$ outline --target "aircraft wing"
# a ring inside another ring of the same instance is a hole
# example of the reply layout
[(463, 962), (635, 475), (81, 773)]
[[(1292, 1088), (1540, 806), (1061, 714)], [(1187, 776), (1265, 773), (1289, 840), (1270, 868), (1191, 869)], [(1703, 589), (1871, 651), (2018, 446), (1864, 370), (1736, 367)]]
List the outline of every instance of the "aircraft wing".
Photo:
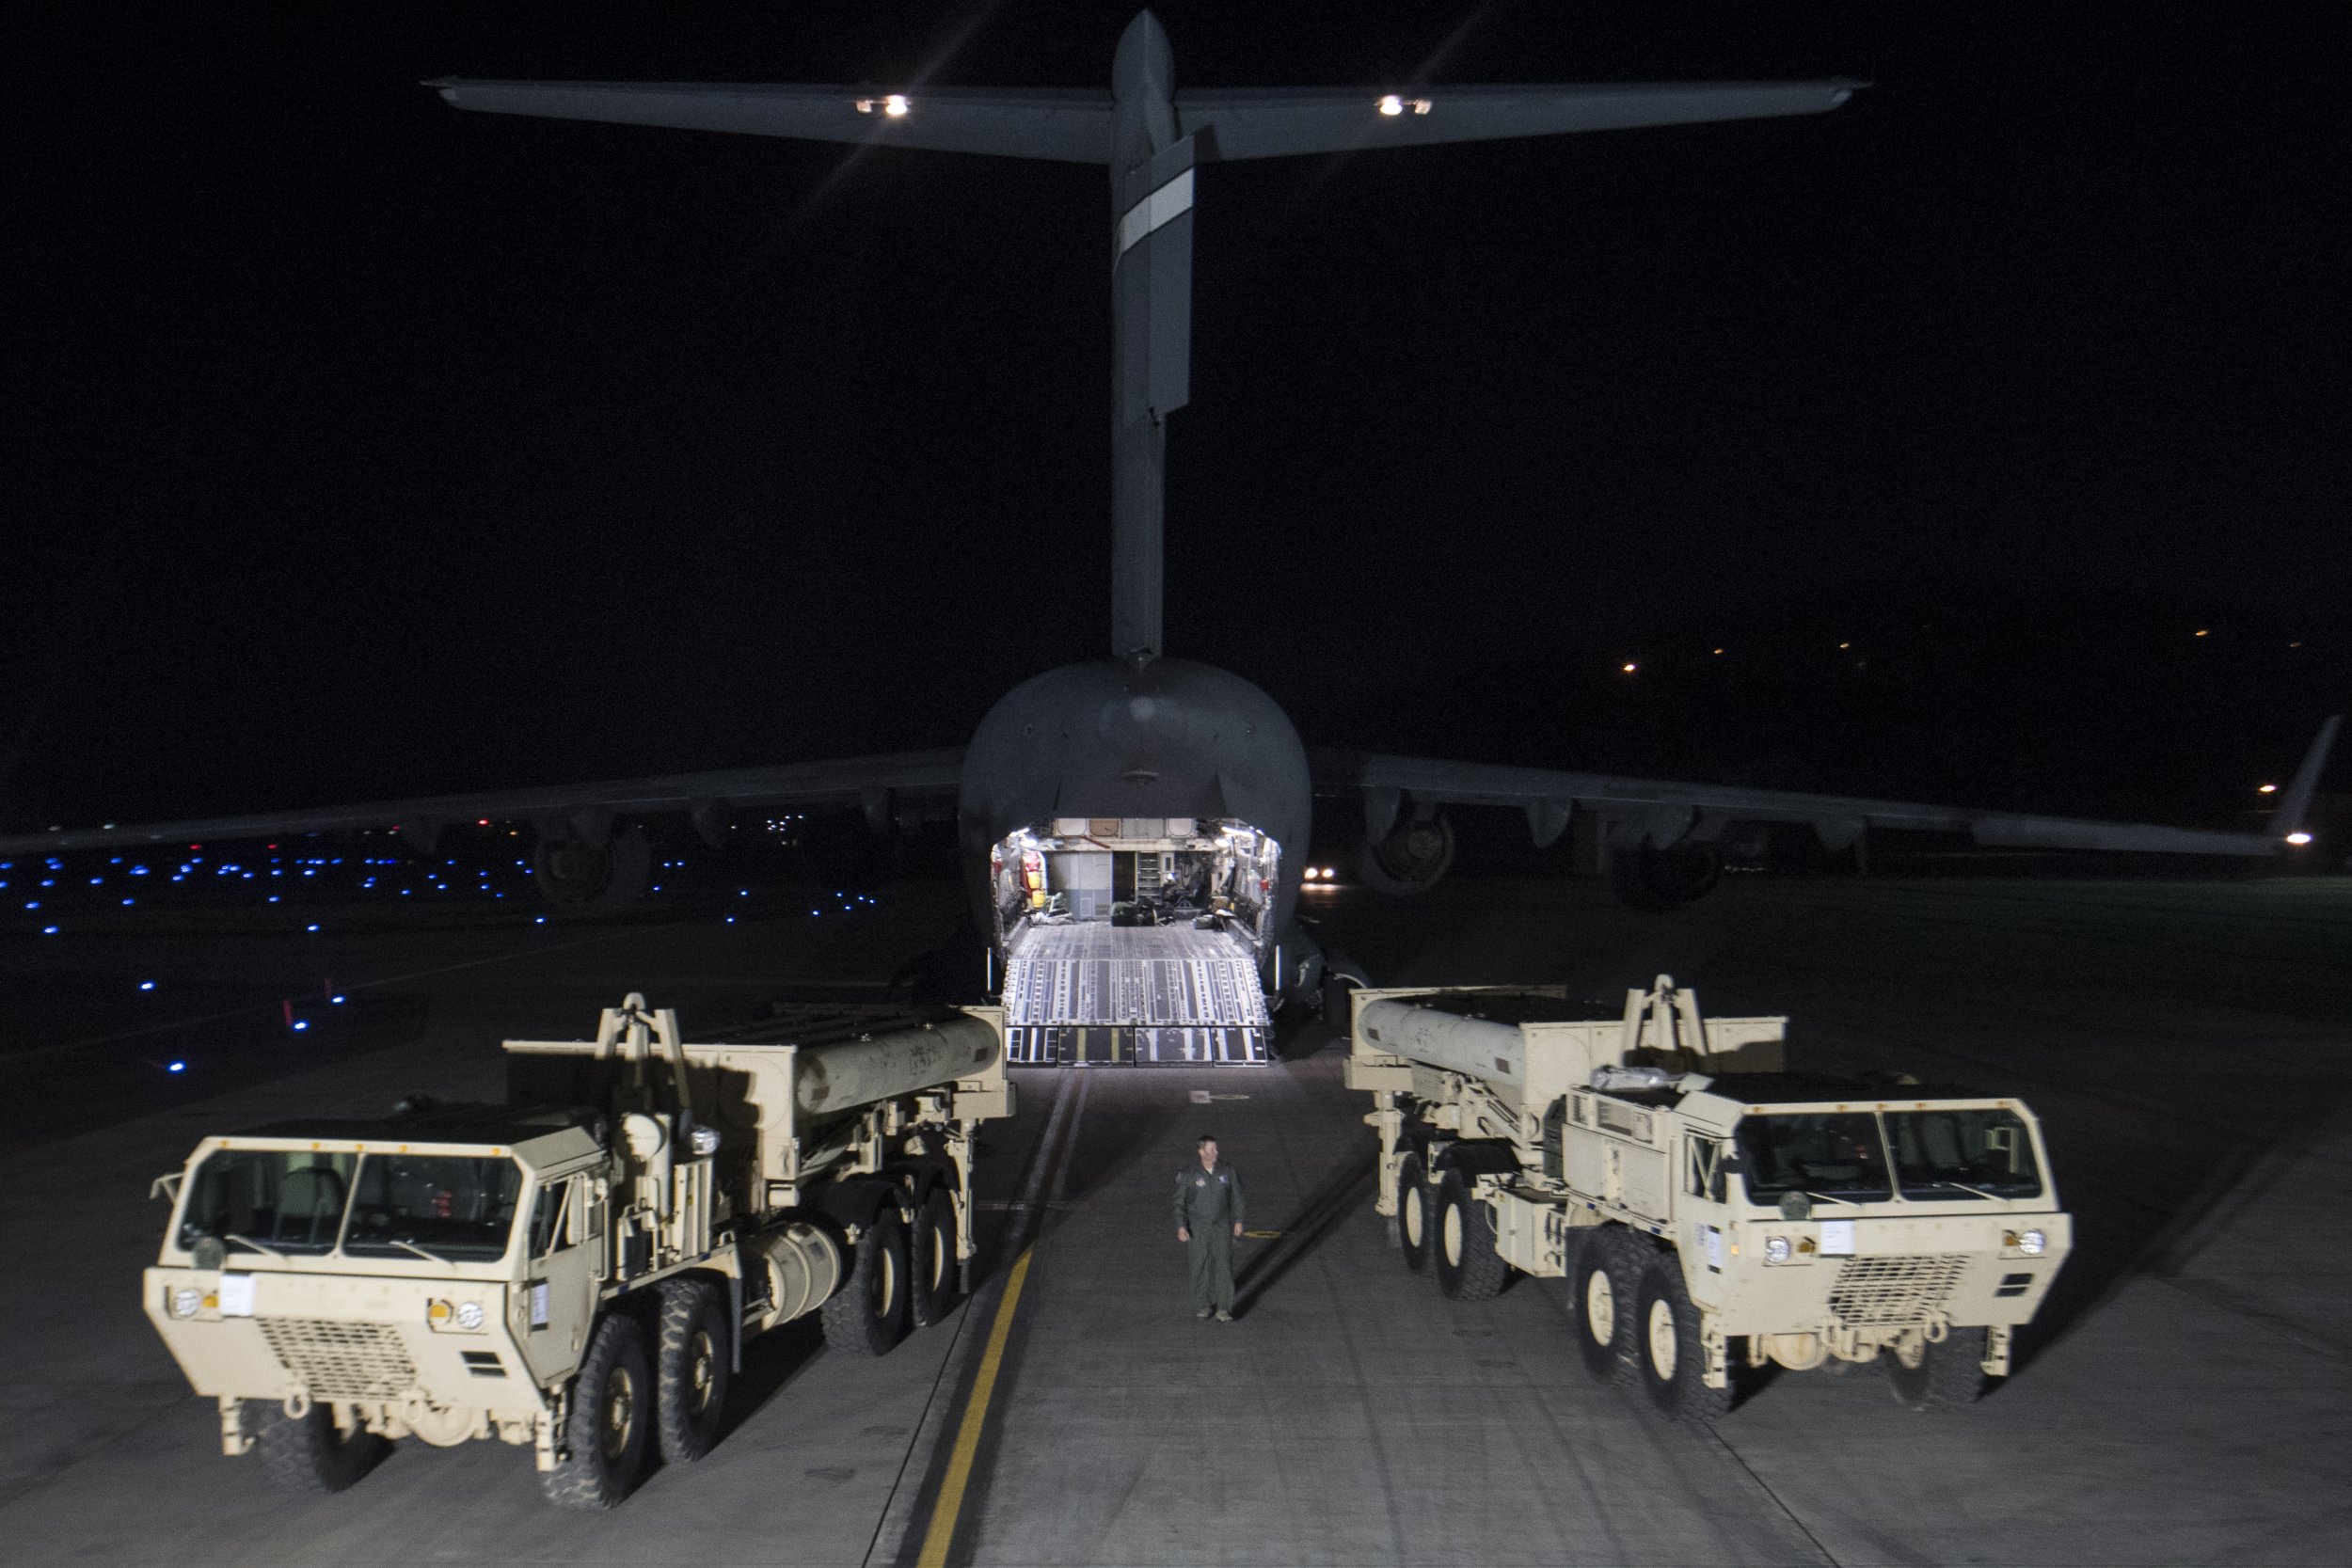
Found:
[(371, 802), (354, 805), (169, 822), (0, 835), (0, 856), (98, 847), (394, 828), (426, 845), (439, 828), (463, 822), (528, 820), (548, 837), (600, 836), (615, 817), (679, 812), (701, 820), (713, 810), (739, 804), (852, 804), (886, 821), (894, 798), (953, 798), (959, 786), (962, 751), (957, 748), (650, 778)]
[(1832, 851), (1849, 847), (1867, 830), (1920, 830), (1964, 832), (1985, 847), (2260, 857), (2277, 853), (2297, 831), (2342, 720), (2339, 715), (2326, 721), (2264, 832), (2185, 829), (1829, 795), (1397, 756), (1353, 751), (1310, 749), (1310, 764), (1318, 795), (1360, 795), (1371, 837), (1385, 837), (1405, 809), (1454, 804), (1521, 807), (1538, 846), (1553, 843), (1575, 811), (1592, 812), (1605, 824), (1611, 844), (1626, 847), (1711, 843), (1735, 822), (1807, 823)]

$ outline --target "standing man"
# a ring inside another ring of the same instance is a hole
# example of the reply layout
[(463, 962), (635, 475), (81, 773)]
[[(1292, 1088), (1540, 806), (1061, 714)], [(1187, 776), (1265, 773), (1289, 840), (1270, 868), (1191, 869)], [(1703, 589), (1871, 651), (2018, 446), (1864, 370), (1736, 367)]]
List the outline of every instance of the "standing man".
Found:
[(1197, 1141), (1198, 1163), (1179, 1172), (1173, 1199), (1178, 1240), (1188, 1246), (1191, 1298), (1198, 1319), (1232, 1323), (1234, 1288), (1232, 1271), (1232, 1245), (1244, 1230), (1244, 1197), (1238, 1173), (1218, 1162), (1218, 1148), (1213, 1135), (1203, 1134)]

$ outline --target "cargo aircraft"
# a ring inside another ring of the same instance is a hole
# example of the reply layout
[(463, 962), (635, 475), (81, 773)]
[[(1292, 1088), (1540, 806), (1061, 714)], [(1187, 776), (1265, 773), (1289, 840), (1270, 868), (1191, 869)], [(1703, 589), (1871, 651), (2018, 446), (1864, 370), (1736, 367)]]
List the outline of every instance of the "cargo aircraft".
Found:
[(1193, 213), (1221, 162), (1829, 112), (1866, 85), (1852, 80), (1181, 90), (1163, 26), (1146, 10), (1123, 29), (1106, 90), (441, 80), (426, 84), (463, 110), (1092, 164), (1108, 171), (1115, 420), (1111, 610), (1107, 657), (1039, 673), (998, 700), (962, 748), (0, 839), (0, 854), (208, 838), (393, 829), (430, 856), (441, 825), (482, 818), (532, 824), (539, 890), (567, 910), (612, 911), (644, 895), (652, 878), (648, 820), (680, 815), (715, 846), (736, 810), (857, 806), (874, 832), (952, 806), (993, 988), (1001, 987), (1016, 1062), (1263, 1062), (1275, 1011), (1319, 1005), (1326, 960), (1295, 919), (1314, 799), (1353, 800), (1364, 838), (1354, 872), (1375, 890), (1404, 895), (1434, 886), (1454, 858), (1449, 806), (1518, 807), (1540, 847), (1584, 816), (1613, 890), (1632, 905), (1665, 909), (1701, 897), (1715, 882), (1725, 835), (1801, 823), (1833, 852), (1880, 830), (1960, 832), (1987, 846), (2266, 857), (2295, 840), (2337, 721), (2329, 720), (2263, 833), (2198, 831), (1306, 747), (1277, 703), (1236, 673), (1162, 652), (1163, 488), (1167, 420), (1188, 404)]

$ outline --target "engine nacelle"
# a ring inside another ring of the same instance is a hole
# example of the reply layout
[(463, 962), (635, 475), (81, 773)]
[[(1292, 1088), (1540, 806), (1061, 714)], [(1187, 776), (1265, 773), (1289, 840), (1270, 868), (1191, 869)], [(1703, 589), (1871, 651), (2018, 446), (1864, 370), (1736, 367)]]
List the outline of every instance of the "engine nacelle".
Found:
[(534, 883), (543, 898), (552, 906), (568, 913), (613, 913), (642, 899), (650, 890), (653, 861), (650, 840), (641, 828), (601, 839), (580, 836), (540, 839), (533, 850)]
[(1425, 892), (1443, 879), (1454, 857), (1456, 840), (1449, 820), (1441, 812), (1423, 819), (1403, 821), (1384, 837), (1367, 844), (1357, 857), (1357, 872), (1362, 882), (1381, 893), (1398, 897)]
[(1609, 862), (1609, 877), (1613, 891), (1621, 902), (1637, 909), (1662, 911), (1692, 903), (1713, 889), (1721, 876), (1722, 859), (1713, 846), (1687, 843), (1663, 848), (1646, 843), (1614, 847)]

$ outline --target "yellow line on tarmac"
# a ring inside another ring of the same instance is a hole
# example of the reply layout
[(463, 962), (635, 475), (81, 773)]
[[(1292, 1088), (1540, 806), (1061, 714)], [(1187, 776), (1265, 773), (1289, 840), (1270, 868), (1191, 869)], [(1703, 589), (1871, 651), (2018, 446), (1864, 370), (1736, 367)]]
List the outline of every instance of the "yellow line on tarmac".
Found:
[(918, 1568), (945, 1568), (1004, 1355), (1018, 1304), (1034, 1251), (1025, 1248), (1013, 1265), (993, 1321), (917, 1560)]

